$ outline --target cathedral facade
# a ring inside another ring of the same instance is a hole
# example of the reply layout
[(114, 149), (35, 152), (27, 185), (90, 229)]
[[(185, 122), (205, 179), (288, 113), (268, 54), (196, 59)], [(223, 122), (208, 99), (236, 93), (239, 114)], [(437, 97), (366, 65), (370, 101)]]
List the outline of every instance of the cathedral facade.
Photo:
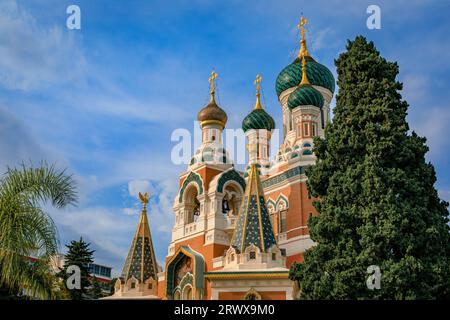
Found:
[[(185, 172), (180, 175), (178, 194), (174, 200), (173, 211), (175, 219), (164, 270), (156, 274), (154, 265), (147, 279), (141, 278), (141, 282), (151, 283), (152, 293), (162, 299), (292, 299), (298, 294), (294, 283), (288, 279), (289, 268), (293, 262), (302, 262), (304, 251), (314, 245), (308, 234), (307, 222), (309, 217), (317, 214), (312, 204), (313, 199), (307, 190), (305, 168), (315, 163), (315, 157), (312, 151), (314, 136), (323, 137), (325, 127), (329, 120), (330, 104), (335, 88), (335, 80), (330, 70), (310, 57), (305, 38), (305, 25), (307, 21), (302, 17), (299, 26), (301, 33), (300, 50), (296, 59), (279, 73), (275, 87), (283, 114), (283, 141), (274, 159), (270, 159), (270, 139), (276, 123), (260, 102), (260, 77), (255, 78), (256, 100), (253, 110), (243, 119), (242, 126), (246, 136), (249, 162), (243, 173), (235, 169), (222, 143), (222, 134), (227, 122), (227, 114), (215, 101), (215, 81), (217, 74), (213, 72), (210, 78), (210, 102), (198, 112), (198, 118), (202, 132), (202, 143), (192, 158)], [(117, 285), (119, 292), (130, 280), (125, 278), (120, 280)]]

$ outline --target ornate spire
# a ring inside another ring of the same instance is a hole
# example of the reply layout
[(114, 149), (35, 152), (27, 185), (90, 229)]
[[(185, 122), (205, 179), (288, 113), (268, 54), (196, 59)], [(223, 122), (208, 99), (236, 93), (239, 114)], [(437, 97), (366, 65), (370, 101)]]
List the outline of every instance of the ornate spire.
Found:
[(254, 83), (256, 90), (256, 101), (254, 109), (260, 109), (262, 108), (260, 100), (260, 93), (262, 77), (258, 74), (257, 76), (256, 74), (256, 78), (254, 82)]
[(256, 164), (251, 164), (250, 172), (245, 190), (244, 199), (237, 220), (231, 244), (234, 248), (240, 252), (244, 252), (247, 247), (253, 244), (261, 250), (261, 252), (265, 252), (274, 245), (276, 245), (275, 237), (267, 209), (258, 171)]
[(301, 35), (301, 37), (300, 50), (298, 54), (298, 58), (300, 59), (306, 56), (309, 56), (309, 53), (306, 45), (305, 32), (305, 25), (308, 24), (309, 21), (302, 15), (299, 23), (297, 26), (300, 31)]
[(209, 80), (210, 86), (210, 102), (214, 102), (215, 100), (215, 81), (218, 77), (218, 75), (214, 70), (213, 72), (212, 70), (211, 75), (208, 80)]
[(125, 282), (132, 277), (136, 278), (140, 284), (144, 283), (148, 278), (156, 279), (158, 270), (148, 221), (146, 207), (149, 197), (148, 192), (143, 195), (139, 192), (139, 198), (142, 204), (142, 209), (137, 228), (124, 266), (122, 271), (121, 278), (123, 282)]
[(226, 124), (227, 120), (227, 116), (224, 110), (217, 105), (215, 101), (215, 96), (216, 84), (215, 82), (219, 75), (214, 71), (212, 71), (210, 76), (208, 80), (210, 84), (210, 100), (208, 104), (203, 108), (199, 112), (197, 116), (198, 121), (200, 121), (202, 129), (205, 125), (212, 124), (217, 124), (224, 128)]
[(302, 79), (300, 85), (309, 85), (310, 83), (307, 77), (306, 64), (306, 60), (304, 55), (302, 58)]

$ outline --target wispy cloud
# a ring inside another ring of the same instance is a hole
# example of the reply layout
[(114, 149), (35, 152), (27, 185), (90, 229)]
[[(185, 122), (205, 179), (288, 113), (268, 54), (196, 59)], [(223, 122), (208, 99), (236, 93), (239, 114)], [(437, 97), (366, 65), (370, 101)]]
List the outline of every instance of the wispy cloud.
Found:
[(70, 81), (78, 81), (86, 72), (84, 56), (78, 44), (79, 40), (75, 36), (60, 27), (54, 26), (46, 29), (39, 26), (33, 16), (28, 13), (13, 0), (5, 0), (0, 3), (0, 84), (10, 89), (25, 90), (39, 89), (51, 85), (57, 85)]
[[(150, 193), (149, 218), (158, 259), (163, 264), (173, 225), (172, 205), (178, 189), (178, 174), (187, 168), (173, 165), (170, 159), (170, 134), (173, 129), (183, 126), (192, 131), (192, 122), (208, 98), (208, 74), (214, 66), (220, 74), (218, 86), (219, 102), (229, 115), (228, 128), (240, 127), (242, 119), (251, 109), (254, 102), (252, 81), (256, 73), (262, 73), (265, 107), (276, 119), (278, 128), (282, 128), (281, 111), (272, 85), (278, 73), (292, 58), (288, 51), (298, 46), (298, 31), (295, 26), (302, 11), (310, 19), (308, 45), (319, 62), (326, 64), (334, 72), (333, 59), (344, 49), (346, 39), (362, 33), (373, 39), (383, 55), (400, 62), (401, 79), (405, 84), (404, 97), (410, 102), (409, 117), (411, 128), (428, 137), (432, 158), (442, 169), (439, 179), (444, 181), (440, 189), (449, 190), (445, 178), (448, 173), (446, 162), (450, 148), (447, 140), (450, 115), (447, 111), (449, 62), (446, 58), (448, 22), (440, 18), (439, 26), (431, 21), (446, 5), (416, 1), (382, 1), (383, 30), (370, 32), (365, 27), (366, 9), (370, 1), (284, 2), (214, 2), (201, 0), (187, 3), (180, 1), (169, 7), (165, 1), (130, 2), (127, 14), (123, 12), (122, 4), (79, 1), (82, 9), (82, 31), (65, 30), (65, 13), (60, 1), (42, 2), (5, 0), (0, 6), (0, 169), (26, 160), (56, 162), (74, 174), (80, 195), (79, 207), (50, 213), (57, 223), (64, 243), (82, 235), (96, 247), (98, 262), (113, 265), (116, 272), (120, 271), (134, 231), (141, 206), (136, 196), (138, 191)], [(424, 16), (425, 9), (430, 20), (426, 28), (418, 23), (415, 32), (409, 32), (411, 21)], [(418, 38), (427, 50), (417, 50)], [(396, 30), (395, 38), (386, 30)]]

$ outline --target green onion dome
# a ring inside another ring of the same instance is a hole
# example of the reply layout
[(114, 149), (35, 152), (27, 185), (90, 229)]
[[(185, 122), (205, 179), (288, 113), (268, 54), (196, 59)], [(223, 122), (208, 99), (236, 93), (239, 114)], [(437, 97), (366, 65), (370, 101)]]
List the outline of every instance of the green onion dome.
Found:
[[(309, 82), (313, 85), (319, 86), (328, 89), (332, 93), (334, 93), (335, 87), (335, 80), (333, 75), (329, 69), (323, 65), (317, 62), (311, 56), (305, 56), (306, 64), (306, 71)], [(295, 87), (300, 84), (302, 77), (302, 58), (298, 58), (280, 72), (276, 80), (276, 91), (278, 96), (287, 89)]]
[(272, 117), (263, 109), (259, 108), (260, 109), (253, 109), (244, 119), (242, 123), (242, 129), (246, 132), (252, 129), (258, 130), (259, 129), (265, 129), (270, 131), (275, 129), (275, 123)]
[(324, 100), (322, 94), (317, 90), (308, 84), (303, 84), (298, 87), (288, 98), (288, 106), (291, 110), (299, 106), (303, 106), (310, 105), (315, 106), (319, 108), (322, 108), (324, 104)]

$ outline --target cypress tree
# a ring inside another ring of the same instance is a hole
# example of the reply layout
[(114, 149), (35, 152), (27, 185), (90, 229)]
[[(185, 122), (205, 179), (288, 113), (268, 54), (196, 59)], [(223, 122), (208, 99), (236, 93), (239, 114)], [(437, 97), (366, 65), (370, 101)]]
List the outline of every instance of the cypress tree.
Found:
[[(298, 281), (301, 291), (300, 297), (306, 299), (429, 299), (450, 297), (450, 243), (448, 203), (440, 200), (434, 185), (436, 178), (433, 166), (424, 159), (428, 149), (425, 139), (410, 131), (406, 120), (408, 104), (399, 95), (403, 85), (396, 80), (399, 70), (397, 63), (386, 61), (379, 53), (372, 42), (368, 42), (363, 36), (347, 43), (347, 51), (341, 54), (335, 62), (337, 68), (339, 92), (336, 98), (333, 122), (327, 126), (324, 139), (316, 138), (314, 152), (317, 157), (317, 164), (307, 169), (308, 187), (313, 196), (318, 198), (314, 205), (320, 214), (308, 221), (311, 238), (318, 244), (304, 254), (304, 264), (293, 264), (289, 278)], [(372, 265), (378, 266), (381, 272), (380, 289), (369, 289), (366, 282), (370, 275), (366, 269)]]

